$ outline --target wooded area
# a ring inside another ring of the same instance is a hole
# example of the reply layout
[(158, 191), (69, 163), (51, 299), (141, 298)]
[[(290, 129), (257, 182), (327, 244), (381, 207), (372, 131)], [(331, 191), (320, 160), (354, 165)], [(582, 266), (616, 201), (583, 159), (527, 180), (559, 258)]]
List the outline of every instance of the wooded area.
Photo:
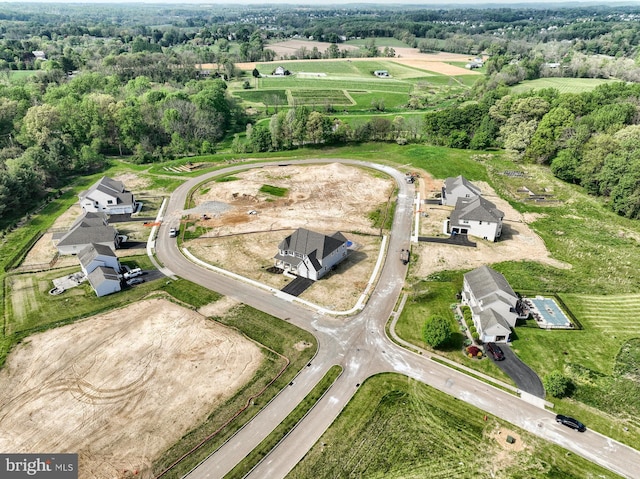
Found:
[[(633, 218), (640, 218), (640, 94), (638, 56), (640, 7), (620, 7), (427, 9), (420, 7), (293, 8), (272, 6), (217, 7), (162, 5), (61, 5), (6, 3), (0, 16), (0, 218), (3, 228), (53, 194), (74, 175), (101, 170), (110, 157), (125, 157), (134, 162), (153, 162), (220, 151), (221, 140), (235, 152), (273, 151), (315, 145), (370, 141), (426, 142), (456, 148), (505, 148), (516, 160), (548, 164), (559, 178), (584, 186), (590, 193), (607, 197), (616, 213)], [(272, 117), (252, 113), (227, 91), (229, 82), (253, 76), (236, 68), (235, 62), (359, 56), (396, 56), (393, 46), (377, 47), (375, 38), (387, 38), (422, 51), (445, 51), (484, 56), (484, 74), (467, 93), (436, 107), (416, 100), (415, 92), (405, 111), (426, 110), (424, 117), (384, 116), (384, 102), (377, 101), (369, 118), (353, 126), (336, 118), (332, 108), (284, 104)], [(585, 93), (563, 93), (550, 89), (514, 94), (509, 86), (541, 77), (621, 79)], [(278, 58), (268, 42), (292, 38), (311, 39), (332, 44), (325, 52), (301, 47), (295, 54)], [(201, 72), (200, 63), (214, 63), (213, 71)]]

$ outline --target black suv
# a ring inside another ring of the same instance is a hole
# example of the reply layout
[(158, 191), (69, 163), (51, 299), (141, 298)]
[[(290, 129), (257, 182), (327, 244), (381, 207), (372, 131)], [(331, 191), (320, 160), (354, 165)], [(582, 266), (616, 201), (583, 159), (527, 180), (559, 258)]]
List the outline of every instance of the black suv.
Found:
[(499, 361), (504, 360), (505, 358), (504, 354), (500, 347), (495, 344), (496, 343), (490, 342), (486, 344), (486, 349), (488, 353), (492, 356), (494, 360)]
[(556, 422), (560, 423), (571, 428), (576, 430), (582, 432), (586, 431), (586, 426), (579, 421), (571, 417), (566, 416), (558, 414), (560, 415), (556, 415)]

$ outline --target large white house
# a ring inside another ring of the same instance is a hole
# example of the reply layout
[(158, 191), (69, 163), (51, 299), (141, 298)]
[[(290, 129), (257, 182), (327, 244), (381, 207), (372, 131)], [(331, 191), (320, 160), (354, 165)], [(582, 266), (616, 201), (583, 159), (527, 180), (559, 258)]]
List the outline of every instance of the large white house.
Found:
[(113, 269), (116, 273), (120, 271), (121, 267), (118, 258), (112, 249), (108, 246), (94, 243), (90, 243), (78, 253), (78, 259), (80, 262), (82, 271), (87, 276), (97, 268), (102, 266)]
[(123, 183), (107, 177), (103, 177), (88, 189), (79, 194), (79, 200), (81, 208), (86, 212), (103, 212), (107, 214), (122, 214), (133, 213), (137, 206), (132, 193), (126, 190)]
[(278, 247), (278, 252), (275, 256), (275, 266), (296, 275), (313, 280), (318, 280), (328, 272), (334, 266), (347, 257), (347, 240), (339, 231), (329, 236), (306, 229), (300, 228), (281, 242)]
[(502, 221), (504, 217), (504, 213), (500, 210), (496, 208), (494, 204), (480, 196), (476, 196), (472, 198), (458, 198), (456, 205), (449, 218), (444, 222), (444, 232), (448, 234), (466, 234), (492, 241), (496, 241), (500, 236), (502, 232)]
[(106, 214), (87, 212), (74, 223), (67, 232), (61, 235), (56, 233), (52, 236), (58, 252), (62, 255), (73, 255), (77, 254), (92, 243), (95, 244), (105, 245), (114, 250), (118, 247), (120, 240), (117, 230), (112, 226), (108, 225)]
[(445, 179), (442, 189), (441, 202), (444, 205), (455, 206), (459, 198), (463, 198), (470, 199), (481, 195), (481, 190), (476, 186), (461, 175), (457, 177), (452, 177)]
[(464, 275), (462, 295), (462, 302), (470, 307), (474, 324), (479, 334), (479, 339), (484, 342), (508, 342), (512, 330), (518, 318), (525, 318), (520, 300), (503, 275), (487, 266), (482, 266)]
[(121, 291), (121, 280), (119, 274), (112, 268), (101, 266), (99, 266), (88, 275), (88, 279), (97, 296), (99, 297)]

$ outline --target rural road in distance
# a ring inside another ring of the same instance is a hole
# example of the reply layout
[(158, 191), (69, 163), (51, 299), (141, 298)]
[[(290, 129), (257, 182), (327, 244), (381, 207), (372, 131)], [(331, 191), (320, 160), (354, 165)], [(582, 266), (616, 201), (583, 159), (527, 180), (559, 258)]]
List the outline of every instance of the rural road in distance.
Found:
[[(156, 253), (161, 262), (175, 274), (296, 325), (312, 333), (318, 339), (318, 351), (311, 363), (258, 414), (228, 441), (187, 475), (189, 479), (222, 478), (267, 436), (302, 400), (333, 365), (340, 364), (344, 371), (320, 401), (297, 426), (247, 477), (256, 478), (282, 478), (296, 465), (330, 425), (366, 378), (381, 372), (397, 372), (427, 384), (561, 446), (625, 477), (633, 478), (640, 469), (640, 452), (592, 431), (581, 434), (555, 423), (554, 414), (508, 393), (394, 344), (386, 336), (385, 326), (401, 293), (407, 268), (399, 259), (400, 249), (408, 249), (413, 216), (414, 186), (405, 182), (403, 174), (388, 166), (355, 160), (314, 159), (235, 165), (190, 179), (175, 190), (170, 199), (156, 242)], [(195, 186), (208, 178), (254, 168), (292, 164), (318, 164), (335, 162), (374, 169), (388, 173), (398, 184), (398, 199), (388, 246), (387, 257), (374, 290), (361, 313), (351, 317), (329, 317), (293, 303), (249, 284), (203, 268), (187, 260), (178, 249), (175, 239), (168, 236), (168, 229), (179, 224), (188, 193)]]

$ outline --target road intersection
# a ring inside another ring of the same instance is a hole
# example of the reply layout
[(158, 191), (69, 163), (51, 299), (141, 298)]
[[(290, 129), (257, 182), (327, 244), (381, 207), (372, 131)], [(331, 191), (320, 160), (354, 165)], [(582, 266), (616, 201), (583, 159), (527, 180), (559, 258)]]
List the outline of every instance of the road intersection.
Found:
[(302, 370), (288, 387), (284, 389), (248, 423), (188, 475), (189, 479), (222, 478), (272, 431), (307, 395), (333, 365), (341, 365), (344, 371), (323, 397), (295, 428), (246, 476), (253, 478), (282, 478), (296, 465), (330, 425), (367, 378), (382, 372), (396, 372), (427, 384), (578, 454), (624, 477), (632, 478), (640, 468), (640, 452), (592, 431), (580, 434), (556, 424), (552, 413), (519, 397), (432, 360), (429, 353), (420, 354), (399, 346), (388, 338), (385, 327), (401, 294), (407, 269), (399, 259), (401, 250), (409, 248), (414, 209), (414, 185), (406, 182), (402, 173), (388, 166), (356, 160), (315, 159), (287, 161), (291, 164), (318, 164), (335, 162), (378, 170), (390, 175), (398, 185), (398, 196), (394, 219), (387, 246), (387, 255), (374, 288), (361, 312), (348, 318), (324, 314), (244, 281), (205, 268), (187, 259), (178, 248), (174, 239), (169, 237), (168, 229), (178, 225), (189, 190), (208, 178), (257, 167), (279, 165), (283, 163), (266, 163), (232, 166), (188, 180), (171, 194), (155, 244), (156, 256), (170, 272), (296, 325), (312, 333), (318, 339), (318, 350), (310, 365)]

